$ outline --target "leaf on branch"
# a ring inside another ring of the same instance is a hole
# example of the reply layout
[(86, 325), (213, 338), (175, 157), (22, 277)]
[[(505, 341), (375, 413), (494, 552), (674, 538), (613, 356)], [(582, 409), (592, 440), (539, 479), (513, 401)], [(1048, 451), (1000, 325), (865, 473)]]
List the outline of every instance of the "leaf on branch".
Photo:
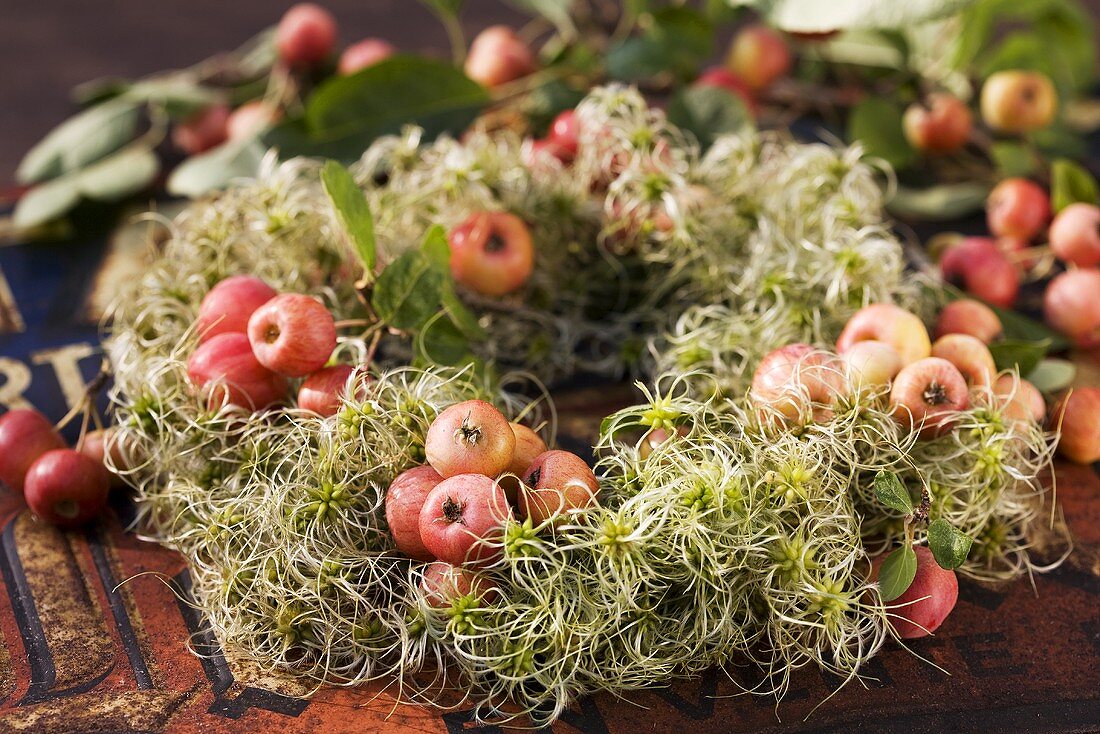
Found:
[(875, 97), (869, 97), (855, 106), (850, 113), (847, 130), (849, 142), (862, 142), (867, 155), (883, 159), (895, 168), (904, 168), (915, 158), (915, 151), (904, 136), (902, 122), (902, 108), (893, 101)]
[(907, 515), (913, 513), (914, 507), (911, 497), (907, 489), (894, 473), (882, 470), (877, 473), (874, 480), (874, 488), (876, 497), (880, 503), (896, 511)]
[(938, 565), (949, 570), (954, 570), (965, 562), (973, 542), (971, 538), (954, 527), (941, 517), (930, 524), (928, 530), (928, 539), (929, 547)]
[(1071, 204), (1081, 202), (1096, 205), (1100, 196), (1100, 189), (1094, 176), (1086, 169), (1072, 160), (1061, 158), (1053, 161), (1051, 169), (1052, 184), (1051, 189), (1051, 204), (1055, 214)]
[(342, 228), (354, 245), (364, 268), (364, 277), (369, 280), (373, 277), (376, 260), (376, 244), (372, 216), (365, 196), (348, 170), (338, 162), (329, 159), (324, 165), (321, 176), (323, 187), (331, 203)]
[(895, 600), (907, 591), (915, 578), (917, 563), (915, 552), (911, 546), (907, 545), (896, 549), (884, 560), (879, 570), (878, 580), (880, 588), (880, 594), (883, 601), (888, 602)]
[(692, 133), (704, 149), (710, 146), (716, 138), (723, 134), (737, 132), (747, 127), (752, 127), (751, 117), (742, 101), (735, 95), (725, 90), (712, 87), (689, 87), (678, 92), (670, 101), (668, 107), (668, 119), (679, 127)]

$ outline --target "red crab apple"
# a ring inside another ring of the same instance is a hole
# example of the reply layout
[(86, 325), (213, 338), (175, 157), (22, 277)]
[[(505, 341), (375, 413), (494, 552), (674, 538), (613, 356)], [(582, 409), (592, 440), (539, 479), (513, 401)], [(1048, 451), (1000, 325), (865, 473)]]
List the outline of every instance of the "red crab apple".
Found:
[(579, 121), (574, 110), (570, 109), (558, 114), (552, 123), (547, 139), (556, 146), (559, 158), (566, 162), (572, 161), (579, 149)]
[(276, 373), (292, 377), (300, 377), (319, 370), (325, 365), (336, 345), (336, 331), (334, 319), (326, 307), (315, 298), (301, 294), (282, 294), (273, 298), (257, 309), (249, 319), (248, 334), (257, 361)]
[(514, 422), (510, 424), (515, 436), (515, 445), (512, 458), (506, 471), (521, 477), (526, 473), (538, 456), (547, 451), (547, 445), (538, 433), (525, 425)]
[[(647, 432), (642, 438), (638, 446), (639, 457), (644, 460), (648, 458), (657, 448), (671, 438), (670, 432), (662, 428), (656, 428)], [(687, 426), (681, 426), (676, 429), (676, 434), (682, 437), (687, 436), (689, 431)]]
[(994, 358), (985, 343), (974, 337), (964, 334), (947, 334), (932, 344), (932, 356), (946, 360), (956, 367), (971, 387), (991, 385), (997, 372)]
[(1016, 177), (1002, 180), (990, 193), (986, 202), (987, 224), (991, 233), (998, 237), (1005, 237), (1028, 241), (1037, 236), (1050, 219), (1051, 211), (1048, 194), (1041, 186), (1027, 179)]
[(398, 549), (413, 559), (429, 561), (434, 559), (434, 555), (426, 548), (421, 538), (420, 527), (420, 513), (429, 494), (443, 479), (432, 467), (424, 465), (410, 469), (398, 475), (388, 487), (385, 498), (385, 513), (387, 525)]
[(450, 406), (441, 412), (430, 425), (425, 438), (425, 453), (428, 463), (445, 478), (457, 475), (474, 473), (494, 477), (507, 470), (512, 460), (516, 445), (516, 435), (507, 419), (490, 403), (480, 400), (470, 400)]
[(40, 457), (48, 451), (64, 448), (65, 442), (46, 417), (37, 411), (30, 409), (12, 409), (0, 417), (0, 481), (15, 493), (22, 494), (24, 487), (24, 479), (30, 466)]
[(751, 25), (742, 29), (734, 38), (727, 57), (727, 67), (745, 81), (752, 90), (763, 89), (778, 79), (788, 74), (792, 65), (792, 57), (784, 37), (778, 32), (766, 26), (760, 25)]
[(69, 528), (77, 527), (95, 518), (106, 505), (110, 486), (109, 476), (103, 465), (72, 449), (63, 448), (49, 451), (37, 459), (27, 472), (24, 493), (28, 506), (38, 517), (60, 527)]
[(967, 334), (989, 344), (1000, 338), (1003, 332), (1003, 326), (997, 314), (985, 304), (972, 299), (959, 299), (944, 306), (938, 317), (934, 332), (936, 338), (951, 334)]
[(1046, 321), (1053, 327), (1067, 336), (1081, 349), (1090, 349), (1100, 346), (1100, 292), (1100, 269), (1077, 269), (1060, 274), (1051, 280), (1045, 291), (1043, 310)]
[(946, 281), (963, 289), (988, 303), (1005, 308), (1011, 307), (1015, 302), (1019, 290), (1020, 280), (1019, 272), (993, 240), (989, 238), (975, 237), (966, 237), (946, 251), (940, 261), (941, 272)]
[[(901, 639), (914, 639), (926, 636), (938, 629), (957, 604), (958, 584), (955, 572), (941, 567), (937, 564), (931, 551), (922, 545), (913, 548), (917, 558), (917, 570), (913, 581), (908, 590), (888, 604), (891, 624)], [(877, 581), (879, 570), (886, 556), (880, 556), (874, 560), (871, 581)]]
[(394, 55), (398, 51), (392, 44), (382, 38), (366, 38), (347, 47), (341, 55), (338, 64), (338, 73), (342, 75), (348, 75), (374, 65)]
[(534, 248), (528, 226), (516, 216), (503, 212), (477, 212), (449, 232), (451, 251), (450, 267), (456, 281), (482, 295), (498, 297), (514, 292), (526, 283), (534, 268)]
[(1100, 461), (1100, 388), (1086, 387), (1074, 389), (1059, 401), (1051, 412), (1050, 426), (1061, 431), (1057, 451), (1063, 456), (1074, 462), (1081, 464), (1088, 464)]
[(195, 324), (195, 329), (201, 343), (221, 333), (246, 333), (249, 319), (256, 309), (276, 296), (276, 291), (260, 279), (253, 276), (239, 275), (224, 279), (215, 285), (202, 300)]
[(1049, 230), (1049, 242), (1054, 254), (1063, 261), (1087, 268), (1100, 265), (1100, 207), (1085, 203), (1074, 203), (1062, 210), (1055, 218)]
[(599, 482), (592, 470), (585, 461), (575, 454), (559, 450), (550, 450), (539, 455), (531, 465), (525, 476), (519, 498), (519, 513), (522, 518), (529, 518), (536, 527), (552, 518), (559, 519), (573, 515), (595, 504), (599, 488)]
[(994, 383), (993, 390), (1000, 402), (1002, 414), (1009, 419), (1016, 421), (1029, 421), (1039, 424), (1043, 423), (1046, 413), (1046, 405), (1042, 393), (1031, 383), (1012, 374), (1005, 374), (998, 377)]
[(762, 359), (753, 376), (751, 394), (753, 402), (760, 408), (766, 408), (792, 420), (800, 416), (808, 401), (813, 402), (814, 420), (825, 420), (831, 417), (831, 410), (818, 406), (831, 404), (843, 389), (843, 364), (834, 356), (805, 344), (791, 344), (773, 351)]
[(972, 126), (972, 116), (969, 108), (956, 96), (945, 93), (934, 93), (929, 95), (925, 103), (916, 102), (908, 107), (903, 117), (903, 132), (910, 144), (916, 149), (935, 154), (944, 154), (953, 152), (964, 146), (970, 137)]
[(301, 409), (311, 411), (323, 417), (327, 417), (337, 414), (342, 404), (341, 399), (348, 381), (355, 371), (354, 366), (343, 364), (323, 368), (307, 376), (300, 387), (298, 395), (298, 405)]
[(755, 117), (758, 111), (756, 102), (752, 95), (749, 85), (739, 76), (725, 67), (713, 66), (704, 70), (694, 82), (694, 86), (701, 87), (711, 87), (723, 89), (741, 100), (750, 114)]
[(176, 125), (172, 132), (172, 142), (179, 149), (189, 155), (194, 155), (218, 146), (227, 139), (228, 132), (227, 127), (231, 109), (226, 105), (217, 104), (204, 108), (185, 120)]
[(930, 340), (925, 326), (918, 317), (902, 308), (893, 304), (870, 304), (856, 312), (849, 320), (842, 331), (837, 342), (837, 352), (842, 356), (856, 343), (867, 340), (881, 341), (893, 347), (901, 359), (903, 366), (930, 355)]
[(532, 73), (537, 67), (536, 59), (530, 48), (507, 26), (497, 25), (486, 28), (477, 35), (471, 44), (464, 67), (467, 77), (487, 87), (496, 87)]
[(901, 358), (895, 348), (887, 343), (874, 340), (867, 340), (854, 343), (843, 353), (843, 359), (846, 364), (850, 381), (854, 384), (867, 387), (886, 386), (896, 376), (903, 366)]
[(242, 105), (231, 113), (227, 124), (228, 138), (232, 140), (242, 140), (254, 137), (273, 125), (282, 117), (279, 109), (269, 103), (261, 101), (252, 101)]
[(275, 42), (279, 57), (288, 65), (294, 67), (312, 67), (325, 60), (332, 52), (336, 41), (337, 29), (335, 20), (329, 11), (313, 3), (300, 3), (292, 7), (283, 15), (276, 29)]
[(464, 597), (472, 596), (478, 599), (481, 605), (488, 605), (493, 603), (499, 598), (499, 594), (489, 577), (484, 574), (465, 568), (440, 561), (436, 561), (425, 565), (419, 588), (429, 606), (440, 608), (448, 608), (456, 601)]
[(480, 474), (461, 474), (442, 480), (427, 496), (419, 516), (420, 535), (425, 548), (439, 560), (456, 565), (465, 563), (486, 564), (496, 560), (502, 550), (497, 543), (502, 535), (504, 525), (513, 515), (504, 491), (495, 480)]
[(107, 459), (108, 449), (110, 453), (110, 464), (117, 468), (125, 468), (125, 459), (112, 428), (89, 431), (84, 437), (78, 448), (79, 452), (104, 467), (107, 472), (111, 486), (118, 486), (122, 484), (121, 478), (108, 465)]
[(216, 336), (200, 345), (188, 360), (188, 376), (193, 385), (208, 393), (208, 406), (215, 410), (224, 400), (233, 405), (258, 410), (280, 401), (285, 397), (287, 386), (285, 378), (267, 369), (257, 360), (247, 336), (242, 333), (224, 333)]
[(952, 428), (954, 413), (967, 409), (969, 402), (968, 387), (964, 377), (950, 361), (936, 357), (928, 357), (904, 367), (893, 382), (890, 398), (894, 419), (912, 430), (918, 430), (920, 438), (931, 438), (945, 433)]
[(1058, 105), (1057, 93), (1050, 78), (1039, 72), (1016, 70), (1007, 70), (992, 74), (985, 81), (981, 91), (980, 106), (982, 117), (989, 127), (999, 132), (1014, 134), (1024, 133), (1046, 127), (1053, 121)]

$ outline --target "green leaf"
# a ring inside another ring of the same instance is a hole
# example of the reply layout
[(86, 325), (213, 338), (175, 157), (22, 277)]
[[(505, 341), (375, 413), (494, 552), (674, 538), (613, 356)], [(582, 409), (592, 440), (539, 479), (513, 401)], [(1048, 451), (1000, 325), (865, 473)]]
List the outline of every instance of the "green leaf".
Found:
[(894, 473), (882, 470), (877, 473), (874, 480), (875, 495), (880, 503), (898, 512), (905, 514), (912, 514), (914, 510), (912, 499), (907, 489)]
[(694, 134), (702, 147), (707, 148), (722, 134), (737, 132), (752, 125), (751, 118), (741, 99), (726, 90), (710, 87), (688, 87), (680, 91), (670, 100), (667, 112), (669, 121)]
[(431, 263), (441, 270), (449, 272), (449, 268), (451, 251), (446, 232), (441, 225), (436, 224), (429, 229), (421, 245), (421, 250)]
[(905, 138), (902, 129), (902, 110), (899, 105), (892, 101), (876, 97), (870, 97), (855, 106), (850, 113), (848, 124), (848, 139), (852, 142), (861, 141), (868, 156), (882, 158), (897, 169), (906, 167), (915, 157), (915, 151)]
[(1051, 206), (1056, 213), (1073, 203), (1082, 202), (1096, 205), (1100, 191), (1096, 180), (1088, 170), (1071, 160), (1061, 158), (1053, 161), (1051, 172), (1052, 179), (1051, 194)]
[(423, 360), (432, 364), (454, 366), (470, 361), (472, 357), (468, 339), (456, 325), (442, 313), (438, 313), (423, 326), (416, 336), (415, 344), (417, 355)]
[(998, 370), (1003, 370), (1016, 368), (1022, 376), (1030, 374), (1040, 363), (1049, 351), (1050, 345), (1049, 340), (1031, 341), (1015, 339), (1003, 339), (989, 345), (989, 350), (993, 357)]
[(935, 185), (924, 189), (915, 189), (899, 185), (894, 196), (887, 204), (888, 211), (895, 216), (904, 219), (911, 219), (927, 221), (948, 221), (958, 219), (981, 210), (984, 206), (990, 190), (987, 185), (974, 182), (959, 182), (961, 183)]
[(669, 72), (683, 79), (693, 78), (699, 67), (713, 52), (713, 27), (704, 15), (687, 7), (665, 6), (644, 15), (639, 23), (643, 30), (642, 35), (626, 39), (609, 50), (606, 61), (608, 74), (613, 78), (624, 81), (639, 81)]
[(1031, 372), (1026, 375), (1026, 379), (1042, 392), (1046, 394), (1052, 394), (1071, 386), (1076, 376), (1077, 367), (1069, 360), (1047, 358), (1041, 361)]
[(635, 82), (648, 79), (664, 72), (669, 66), (664, 55), (664, 51), (657, 42), (650, 38), (631, 37), (611, 47), (606, 56), (607, 73), (613, 79), (626, 82)]
[(31, 183), (54, 177), (81, 167), (117, 150), (133, 137), (138, 121), (140, 104), (130, 100), (116, 98), (90, 108), (69, 119), (54, 129), (25, 155), (15, 175), (21, 183)]
[(879, 570), (878, 580), (880, 588), (880, 594), (883, 602), (889, 602), (895, 600), (907, 591), (915, 578), (917, 563), (916, 555), (912, 547), (906, 545), (895, 550), (885, 559)]
[(928, 528), (928, 541), (929, 547), (938, 565), (945, 569), (953, 570), (964, 564), (972, 544), (972, 538), (961, 532), (944, 519), (940, 518), (932, 522)]
[(997, 141), (991, 145), (991, 155), (1002, 177), (1027, 177), (1037, 171), (1040, 163), (1030, 148), (1024, 144), (1012, 141)]
[(228, 186), (235, 178), (255, 178), (266, 149), (254, 138), (229, 142), (205, 152), (188, 158), (173, 170), (167, 181), (167, 191), (174, 195), (196, 198), (210, 191)]
[(333, 207), (341, 226), (354, 245), (364, 268), (365, 277), (369, 279), (373, 277), (376, 260), (376, 245), (372, 215), (364, 194), (349, 171), (336, 161), (330, 160), (324, 164), (321, 176), (323, 187)]
[(1056, 121), (1053, 125), (1031, 132), (1032, 140), (1042, 153), (1050, 158), (1059, 157), (1074, 159), (1086, 159), (1089, 154), (1089, 146), (1087, 140), (1062, 123)]
[(44, 224), (61, 216), (76, 204), (80, 198), (79, 184), (74, 177), (67, 176), (54, 179), (29, 190), (18, 201), (13, 214), (13, 225), (21, 231)]
[(121, 97), (142, 104), (153, 103), (164, 107), (170, 116), (177, 118), (185, 117), (221, 100), (219, 93), (196, 82), (187, 75), (181, 74), (173, 74), (142, 80), (134, 83)]
[(387, 265), (375, 283), (372, 298), (372, 305), (381, 319), (394, 328), (406, 330), (415, 330), (420, 328), (436, 315), (440, 308), (446, 274), (421, 250), (409, 250)]
[(904, 30), (929, 20), (945, 17), (959, 10), (973, 0), (907, 0), (903, 2), (892, 0), (846, 0), (842, 2), (825, 2), (821, 0), (730, 0), (731, 5), (753, 7), (772, 25), (786, 31), (801, 32), (825, 32), (833, 30), (855, 28)]
[(543, 18), (550, 22), (557, 30), (559, 34), (567, 39), (574, 38), (577, 34), (577, 30), (571, 15), (569, 3), (558, 0), (508, 0), (509, 4)]
[[(1010, 340), (1017, 340), (1027, 342), (1047, 342), (1047, 352), (1056, 353), (1067, 349), (1071, 346), (1066, 338), (1043, 323), (1012, 309), (1007, 309), (987, 304), (998, 316), (1002, 324), (1004, 338)], [(954, 294), (959, 298), (970, 297), (955, 289)]]

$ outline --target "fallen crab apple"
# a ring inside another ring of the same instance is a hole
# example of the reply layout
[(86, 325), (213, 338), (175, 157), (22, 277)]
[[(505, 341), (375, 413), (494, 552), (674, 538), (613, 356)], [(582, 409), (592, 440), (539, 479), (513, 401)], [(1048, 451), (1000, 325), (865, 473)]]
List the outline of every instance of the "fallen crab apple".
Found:
[(342, 405), (342, 396), (349, 380), (355, 372), (355, 368), (350, 365), (341, 364), (324, 368), (307, 376), (300, 386), (297, 400), (299, 408), (310, 411), (324, 417), (335, 415)]
[(476, 212), (448, 233), (451, 252), (450, 267), (455, 281), (484, 296), (499, 297), (516, 291), (526, 283), (534, 268), (534, 248), (531, 236), (526, 224), (516, 216), (505, 212)]
[(68, 528), (78, 527), (98, 516), (106, 504), (110, 487), (110, 481), (108, 473), (102, 464), (73, 449), (61, 448), (46, 452), (35, 461), (27, 472), (24, 489), (24, 496), (30, 509), (39, 517), (59, 527)]
[(66, 444), (54, 427), (41, 413), (31, 409), (13, 409), (0, 416), (0, 481), (16, 494), (22, 494), (26, 475), (29, 469), (39, 457), (51, 450), (64, 448)]
[(532, 50), (508, 26), (498, 25), (486, 28), (477, 35), (471, 44), (465, 63), (464, 69), (467, 76), (482, 85), (492, 88), (520, 78), (536, 71), (537, 63)]
[(1068, 337), (1080, 348), (1089, 349), (1100, 346), (1100, 298), (1096, 298), (1100, 290), (1100, 269), (1076, 269), (1059, 274), (1050, 281), (1044, 293), (1043, 306), (1044, 317), (1047, 323)]
[(454, 565), (491, 563), (499, 557), (501, 548), (498, 542), (502, 536), (504, 523), (514, 517), (504, 491), (495, 480), (481, 474), (460, 474), (443, 480), (428, 493), (419, 516), (420, 535), (424, 546), (435, 558)]
[(531, 520), (533, 525), (538, 526), (548, 521), (566, 518), (596, 503), (596, 498), (599, 491), (599, 483), (593, 471), (583, 459), (569, 452), (558, 450), (550, 450), (539, 455), (531, 465), (524, 477), (519, 496), (519, 513), (522, 518)]
[(1069, 394), (1062, 398), (1051, 412), (1051, 427), (1060, 431), (1058, 450), (1063, 456), (1077, 463), (1088, 464), (1100, 461), (1100, 388), (1086, 387), (1071, 390)]
[(523, 477), (528, 470), (539, 456), (548, 450), (546, 443), (537, 432), (522, 424), (514, 422), (510, 424), (515, 436), (515, 444), (511, 461), (505, 471)]
[(385, 515), (388, 528), (398, 550), (414, 559), (428, 561), (433, 560), (434, 556), (422, 542), (420, 527), (420, 514), (430, 493), (444, 479), (430, 466), (420, 466), (408, 470), (398, 475), (387, 489), (385, 500)]
[(1011, 307), (1016, 301), (1020, 284), (1019, 272), (992, 238), (967, 237), (947, 249), (940, 261), (940, 267), (944, 280), (963, 289), (988, 303), (1005, 308)]
[(301, 377), (323, 368), (336, 346), (336, 330), (333, 316), (323, 304), (315, 298), (302, 294), (287, 293), (276, 296), (259, 307), (249, 318), (248, 337), (258, 362), (273, 372), (290, 377)]
[(1037, 184), (1027, 179), (1015, 177), (1002, 180), (990, 193), (986, 202), (987, 225), (991, 233), (998, 237), (1006, 237), (1029, 241), (1038, 235), (1050, 220), (1051, 210), (1047, 192)]
[(280, 20), (275, 33), (275, 43), (280, 60), (292, 67), (314, 67), (329, 57), (333, 51), (336, 42), (337, 28), (335, 20), (329, 11), (313, 3), (300, 3), (290, 8)]
[[(916, 573), (910, 586), (906, 591), (887, 605), (891, 623), (900, 638), (904, 640), (924, 637), (936, 631), (955, 607), (958, 596), (958, 581), (954, 571), (942, 568), (936, 562), (931, 550), (923, 546), (915, 546), (914, 550), (917, 560)], [(885, 556), (880, 556), (873, 561), (871, 580), (876, 581)]]
[(906, 138), (914, 148), (933, 154), (944, 154), (953, 152), (964, 146), (969, 139), (972, 129), (972, 116), (969, 108), (956, 96), (945, 93), (933, 93), (923, 102), (915, 102), (907, 108), (903, 117), (903, 131)]
[(1000, 319), (994, 311), (986, 305), (973, 299), (960, 299), (949, 303), (942, 309), (937, 319), (934, 334), (937, 339), (949, 334), (967, 334), (980, 340), (987, 345), (1003, 336), (1003, 327)]
[(507, 419), (491, 404), (481, 400), (472, 400), (453, 405), (442, 411), (430, 425), (425, 438), (425, 455), (429, 464), (444, 478), (465, 474), (479, 474), (494, 478), (507, 470), (513, 458), (516, 444), (516, 435)]
[(478, 605), (492, 604), (499, 598), (499, 594), (489, 578), (483, 574), (463, 567), (440, 561), (434, 561), (423, 568), (419, 589), (429, 606), (440, 608), (446, 608), (463, 598), (469, 597), (477, 601)]
[(194, 328), (201, 343), (221, 333), (246, 333), (249, 319), (258, 308), (269, 301), (277, 295), (276, 291), (261, 279), (246, 275), (239, 275), (224, 279), (216, 284), (204, 297), (200, 305)]
[(952, 426), (951, 419), (946, 417), (966, 409), (969, 403), (968, 386), (962, 374), (950, 361), (936, 357), (927, 357), (904, 367), (896, 377), (891, 388), (890, 401), (895, 419), (910, 429), (919, 431), (920, 438), (931, 438), (947, 432)]
[(929, 356), (931, 345), (927, 330), (923, 323), (917, 316), (894, 304), (881, 303), (868, 305), (855, 313), (848, 321), (837, 340), (837, 353), (842, 356), (854, 345), (860, 341), (871, 340), (881, 341), (893, 347), (901, 359), (903, 366)]
[(1055, 218), (1049, 230), (1049, 242), (1052, 250), (1057, 257), (1065, 262), (1084, 268), (1094, 267), (1100, 264), (1100, 207), (1085, 203), (1074, 203), (1062, 210)]
[(902, 360), (895, 348), (885, 342), (870, 340), (856, 342), (846, 349), (842, 357), (847, 369), (849, 380), (853, 385), (867, 387), (876, 387), (888, 385), (903, 367)]
[(844, 389), (842, 365), (834, 356), (805, 344), (791, 344), (773, 351), (762, 359), (753, 376), (751, 394), (753, 402), (759, 407), (775, 412), (790, 420), (798, 419), (810, 402), (814, 404), (815, 419), (821, 418), (820, 412), (827, 409), (818, 408), (816, 404), (830, 405)]
[(223, 402), (249, 409), (258, 410), (284, 400), (289, 385), (284, 377), (269, 370), (257, 360), (248, 337), (242, 333), (223, 333), (199, 345), (188, 361), (188, 376), (193, 385), (207, 395), (209, 408), (216, 409)]
[(991, 74), (983, 83), (980, 99), (981, 116), (988, 126), (999, 132), (1019, 134), (1044, 128), (1052, 122), (1058, 107), (1057, 93), (1050, 78), (1039, 72), (1016, 70), (1006, 70)]
[(975, 337), (964, 334), (947, 334), (932, 344), (932, 356), (946, 360), (955, 366), (963, 376), (970, 387), (991, 385), (997, 372), (995, 361), (986, 344)]

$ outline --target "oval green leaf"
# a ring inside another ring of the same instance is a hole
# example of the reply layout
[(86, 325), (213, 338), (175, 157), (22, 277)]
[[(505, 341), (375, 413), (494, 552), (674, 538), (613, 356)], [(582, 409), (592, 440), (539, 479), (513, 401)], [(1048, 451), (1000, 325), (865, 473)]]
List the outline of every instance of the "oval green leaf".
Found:
[(990, 190), (987, 185), (974, 182), (963, 182), (951, 184), (943, 184), (921, 189), (898, 186), (894, 196), (887, 204), (887, 208), (890, 213), (899, 218), (929, 221), (947, 221), (957, 219), (982, 210)]
[(1060, 391), (1070, 386), (1075, 379), (1077, 368), (1072, 362), (1062, 359), (1048, 359), (1041, 361), (1030, 373), (1026, 375), (1026, 379), (1042, 392), (1046, 394), (1052, 394)]
[(861, 142), (867, 155), (883, 159), (895, 168), (901, 169), (907, 166), (915, 157), (915, 151), (902, 133), (902, 110), (897, 103), (883, 98), (869, 97), (855, 106), (850, 113), (847, 131), (849, 142)]
[(670, 100), (667, 113), (669, 121), (694, 134), (699, 143), (704, 149), (708, 147), (722, 134), (733, 133), (752, 126), (751, 119), (745, 106), (740, 99), (728, 91), (712, 87), (690, 87), (679, 92)]
[(896, 599), (906, 592), (913, 582), (917, 567), (917, 561), (915, 553), (911, 546), (906, 545), (893, 551), (880, 566), (878, 579), (881, 597), (884, 602), (889, 602)]
[(1053, 210), (1057, 213), (1071, 204), (1080, 202), (1096, 205), (1100, 194), (1100, 189), (1095, 178), (1088, 170), (1075, 162), (1067, 159), (1063, 158), (1053, 161), (1051, 171), (1052, 182), (1051, 191), (1051, 203)]
[(79, 173), (79, 187), (82, 194), (90, 199), (107, 202), (117, 201), (144, 189), (154, 181), (160, 169), (159, 159), (152, 151), (144, 147), (131, 147), (98, 162)]
[(953, 570), (959, 567), (966, 560), (972, 544), (972, 539), (954, 527), (941, 517), (930, 524), (928, 530), (928, 543), (937, 564), (946, 569)]
[(376, 261), (376, 245), (372, 215), (364, 194), (349, 171), (336, 161), (330, 160), (324, 164), (321, 176), (322, 184), (343, 229), (353, 243), (363, 265), (365, 277), (372, 278)]
[(66, 212), (79, 201), (80, 195), (79, 184), (75, 176), (64, 176), (34, 187), (25, 193), (18, 202), (13, 213), (13, 225), (20, 230), (26, 230), (52, 221)]
[(223, 188), (236, 178), (250, 178), (256, 176), (265, 151), (264, 147), (254, 139), (248, 140), (232, 141), (198, 155), (190, 157), (174, 169), (168, 179), (167, 186), (168, 192), (174, 195), (195, 198), (215, 189)]
[(128, 99), (114, 98), (90, 108), (63, 122), (49, 133), (25, 155), (15, 175), (21, 183), (32, 183), (71, 171), (114, 152), (133, 137), (138, 120), (140, 104)]
[(874, 488), (876, 497), (880, 503), (896, 511), (907, 515), (913, 513), (914, 507), (909, 491), (894, 473), (883, 470), (877, 473), (874, 480)]

